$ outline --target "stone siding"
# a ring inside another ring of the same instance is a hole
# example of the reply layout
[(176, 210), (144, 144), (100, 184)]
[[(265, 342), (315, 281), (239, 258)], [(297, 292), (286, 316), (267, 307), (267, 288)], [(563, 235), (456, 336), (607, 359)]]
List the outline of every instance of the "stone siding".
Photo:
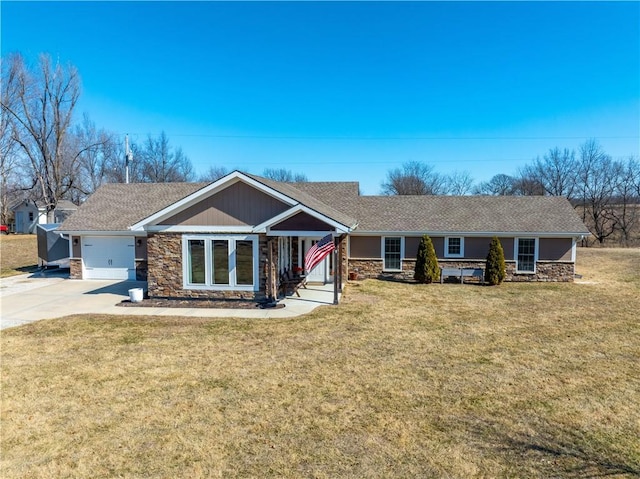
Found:
[(394, 272), (383, 272), (383, 259), (369, 259), (365, 260), (359, 259), (348, 259), (348, 273), (354, 272), (357, 273), (357, 279), (368, 279), (373, 278), (395, 280), (413, 280), (416, 260), (406, 259), (402, 261), (402, 271)]
[(192, 298), (215, 299), (242, 299), (259, 300), (265, 298), (266, 272), (263, 266), (267, 257), (267, 244), (265, 236), (261, 236), (259, 240), (260, 261), (259, 274), (259, 291), (220, 291), (192, 289), (183, 289), (182, 246), (182, 234), (161, 233), (148, 236), (147, 244), (149, 261), (147, 277), (149, 297), (164, 298)]
[[(515, 261), (506, 261), (507, 268), (505, 281), (518, 282), (572, 282), (574, 278), (574, 263), (568, 262), (551, 262), (537, 261), (536, 266), (536, 274), (515, 273)], [(357, 279), (366, 279), (370, 278), (400, 280), (413, 280), (416, 260), (402, 260), (402, 272), (382, 272), (383, 264), (382, 259), (349, 259), (349, 273), (357, 273)], [(486, 268), (486, 262), (482, 260), (469, 261), (453, 260), (439, 260), (439, 266), (454, 268)]]
[(71, 259), (70, 260), (70, 276), (69, 274), (70, 279), (83, 279), (82, 270), (82, 259), (78, 258), (73, 258)]
[(515, 273), (515, 262), (507, 262), (507, 276), (506, 281), (521, 282), (573, 282), (575, 275), (575, 267), (574, 263), (568, 262), (550, 262), (538, 261), (536, 264), (536, 273), (530, 274)]

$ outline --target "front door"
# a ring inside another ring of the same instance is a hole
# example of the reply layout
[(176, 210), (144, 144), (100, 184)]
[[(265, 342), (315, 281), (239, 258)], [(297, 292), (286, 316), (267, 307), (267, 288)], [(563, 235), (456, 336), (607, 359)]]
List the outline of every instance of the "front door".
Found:
[[(332, 282), (333, 278), (332, 275), (333, 253), (331, 253), (314, 268), (309, 272), (307, 272), (307, 281), (314, 283), (321, 283), (323, 284)], [(306, 238), (300, 238), (298, 251), (300, 252), (299, 264), (303, 264), (305, 255), (311, 247), (322, 238)]]

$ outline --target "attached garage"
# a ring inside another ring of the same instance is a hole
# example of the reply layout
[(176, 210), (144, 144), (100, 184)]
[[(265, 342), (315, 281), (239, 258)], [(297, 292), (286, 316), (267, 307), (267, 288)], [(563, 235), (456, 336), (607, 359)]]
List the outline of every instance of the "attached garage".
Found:
[(84, 264), (84, 270), (83, 279), (89, 279), (132, 280), (136, 280), (135, 265), (135, 240), (133, 236), (82, 236), (82, 256)]

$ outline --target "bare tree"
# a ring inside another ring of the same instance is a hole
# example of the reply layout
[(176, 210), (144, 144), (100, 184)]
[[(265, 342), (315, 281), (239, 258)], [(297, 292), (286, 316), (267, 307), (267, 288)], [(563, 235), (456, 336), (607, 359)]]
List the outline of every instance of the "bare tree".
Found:
[(147, 138), (141, 151), (134, 151), (134, 158), (137, 156), (140, 163), (140, 169), (143, 182), (159, 182), (157, 183), (191, 181), (194, 176), (193, 168), (190, 161), (179, 147), (175, 149), (169, 144), (169, 140), (164, 130), (158, 138), (153, 138), (150, 134)]
[[(0, 224), (8, 224), (11, 213), (9, 209), (12, 204), (19, 199), (19, 189), (17, 173), (18, 160), (17, 149), (17, 143), (14, 138), (13, 127), (14, 125), (3, 107), (0, 111)], [(1, 95), (2, 104), (6, 104), (11, 108), (15, 108), (15, 100), (16, 96), (14, 90), (16, 86), (15, 78), (4, 74), (5, 65), (3, 61), (3, 70), (0, 95)]]
[(473, 185), (473, 179), (468, 171), (455, 171), (451, 174), (446, 176), (445, 179), (446, 190), (447, 194), (460, 196), (469, 194), (471, 192)]
[(393, 169), (388, 172), (386, 181), (382, 183), (382, 193), (386, 195), (437, 195), (446, 193), (446, 184), (445, 177), (435, 172), (433, 166), (416, 161), (410, 161), (403, 164), (401, 168), (397, 168)]
[(580, 146), (579, 155), (579, 182), (578, 186), (581, 196), (583, 215), (583, 220), (600, 243), (615, 232), (617, 227), (617, 222), (612, 212), (612, 202), (619, 179), (619, 169), (595, 139), (590, 139)]
[(2, 111), (13, 125), (13, 137), (28, 166), (31, 182), (30, 188), (35, 188), (37, 192), (35, 196), (43, 202), (50, 217), (59, 200), (70, 196), (73, 190), (79, 186), (79, 159), (82, 153), (93, 146), (70, 141), (70, 132), (74, 110), (80, 94), (80, 80), (77, 70), (71, 65), (64, 67), (59, 64), (53, 64), (49, 56), (41, 54), (38, 66), (32, 70), (26, 66), (22, 57), (17, 54), (9, 58), (6, 68), (3, 68), (3, 81), (11, 81), (13, 101), (2, 99)]
[(524, 167), (513, 180), (513, 194), (521, 196), (541, 196), (545, 195), (545, 189), (539, 180), (529, 172), (527, 167)]
[(263, 177), (271, 179), (275, 181), (288, 182), (307, 182), (309, 181), (306, 175), (302, 173), (295, 173), (289, 170), (283, 168), (277, 169), (272, 169), (268, 168), (263, 171)]
[(226, 167), (211, 165), (205, 173), (200, 176), (200, 181), (205, 182), (212, 182), (217, 180), (223, 177), (229, 173)]
[[(76, 149), (81, 151), (79, 158), (79, 173), (77, 190), (78, 202), (88, 195), (92, 193), (100, 186), (109, 180), (108, 168), (110, 159), (116, 150), (115, 145), (117, 142), (116, 136), (101, 129), (97, 129), (94, 123), (89, 118), (85, 113), (82, 124), (78, 125), (69, 140), (77, 143)], [(83, 149), (83, 145), (90, 145)]]
[(474, 190), (474, 194), (501, 196), (514, 195), (515, 191), (514, 184), (515, 181), (513, 177), (505, 174), (496, 174), (487, 182), (483, 182), (476, 186)]
[(640, 185), (640, 164), (632, 157), (625, 162), (614, 162), (614, 169), (619, 175), (615, 190), (615, 204), (611, 205), (610, 213), (614, 220), (617, 227), (623, 235), (623, 240), (627, 245), (632, 239), (632, 234), (636, 227), (640, 221), (640, 191), (637, 186)]
[(573, 199), (575, 189), (578, 179), (578, 164), (575, 157), (575, 152), (566, 148), (562, 149), (556, 147), (551, 149), (544, 155), (542, 159), (538, 157), (526, 169), (527, 176), (538, 181), (542, 186), (547, 194), (554, 196), (563, 196), (569, 199)]

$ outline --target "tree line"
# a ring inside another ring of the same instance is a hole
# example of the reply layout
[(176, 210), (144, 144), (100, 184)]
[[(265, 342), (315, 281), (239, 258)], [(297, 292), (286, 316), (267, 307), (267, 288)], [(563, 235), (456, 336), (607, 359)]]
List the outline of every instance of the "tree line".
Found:
[[(131, 141), (130, 148), (134, 161), (128, 162), (121, 136), (96, 126), (86, 113), (77, 123), (74, 114), (81, 91), (81, 83), (78, 71), (74, 66), (56, 63), (46, 54), (40, 55), (37, 65), (28, 65), (20, 54), (13, 54), (2, 60), (0, 132), (0, 221), (6, 225), (11, 214), (10, 207), (18, 201), (28, 199), (37, 201), (45, 206), (50, 216), (60, 200), (66, 199), (78, 204), (104, 183), (125, 182), (125, 167), (127, 163), (130, 183), (165, 182), (214, 181), (229, 172), (226, 168), (213, 166), (202, 175), (196, 175), (192, 163), (180, 147), (172, 145), (166, 133), (162, 132), (157, 136), (149, 135), (141, 141)], [(306, 176), (283, 169), (266, 169), (263, 174), (272, 179), (284, 181), (307, 181)]]
[[(0, 103), (0, 220), (5, 225), (10, 215), (10, 206), (20, 199), (38, 200), (51, 214), (60, 200), (67, 199), (79, 204), (103, 183), (125, 182), (125, 165), (127, 161), (121, 136), (96, 126), (86, 114), (77, 122), (74, 116), (81, 89), (80, 75), (73, 65), (56, 63), (46, 54), (41, 55), (36, 65), (28, 65), (20, 54), (13, 54), (2, 60)], [(522, 167), (516, 175), (497, 174), (488, 181), (476, 183), (468, 172), (457, 171), (449, 175), (440, 174), (427, 162), (411, 161), (389, 171), (381, 186), (382, 193), (390, 195), (548, 195), (563, 196), (570, 199), (600, 244), (612, 236), (629, 243), (637, 239), (640, 222), (640, 164), (637, 158), (614, 161), (593, 138), (582, 144), (577, 151), (556, 147)], [(130, 182), (214, 181), (230, 171), (223, 166), (212, 166), (201, 175), (196, 175), (192, 163), (181, 148), (173, 145), (162, 131), (158, 136), (151, 135), (130, 145), (134, 160), (128, 164)], [(285, 169), (265, 169), (262, 175), (275, 180), (295, 182), (308, 181), (306, 175)]]
[(382, 193), (390, 195), (440, 195), (444, 194), (461, 195), (471, 194), (480, 195), (549, 195), (566, 197), (574, 206), (598, 242), (603, 244), (607, 238), (616, 237), (621, 243), (628, 244), (639, 241), (640, 219), (640, 163), (637, 158), (631, 157), (621, 160), (614, 160), (595, 139), (588, 139), (576, 150), (556, 147), (520, 168), (516, 175), (497, 174), (488, 181), (475, 184), (468, 172), (456, 172), (451, 175), (443, 175), (435, 171), (432, 165), (415, 161), (405, 163), (400, 167), (389, 170), (386, 179), (382, 184)]

